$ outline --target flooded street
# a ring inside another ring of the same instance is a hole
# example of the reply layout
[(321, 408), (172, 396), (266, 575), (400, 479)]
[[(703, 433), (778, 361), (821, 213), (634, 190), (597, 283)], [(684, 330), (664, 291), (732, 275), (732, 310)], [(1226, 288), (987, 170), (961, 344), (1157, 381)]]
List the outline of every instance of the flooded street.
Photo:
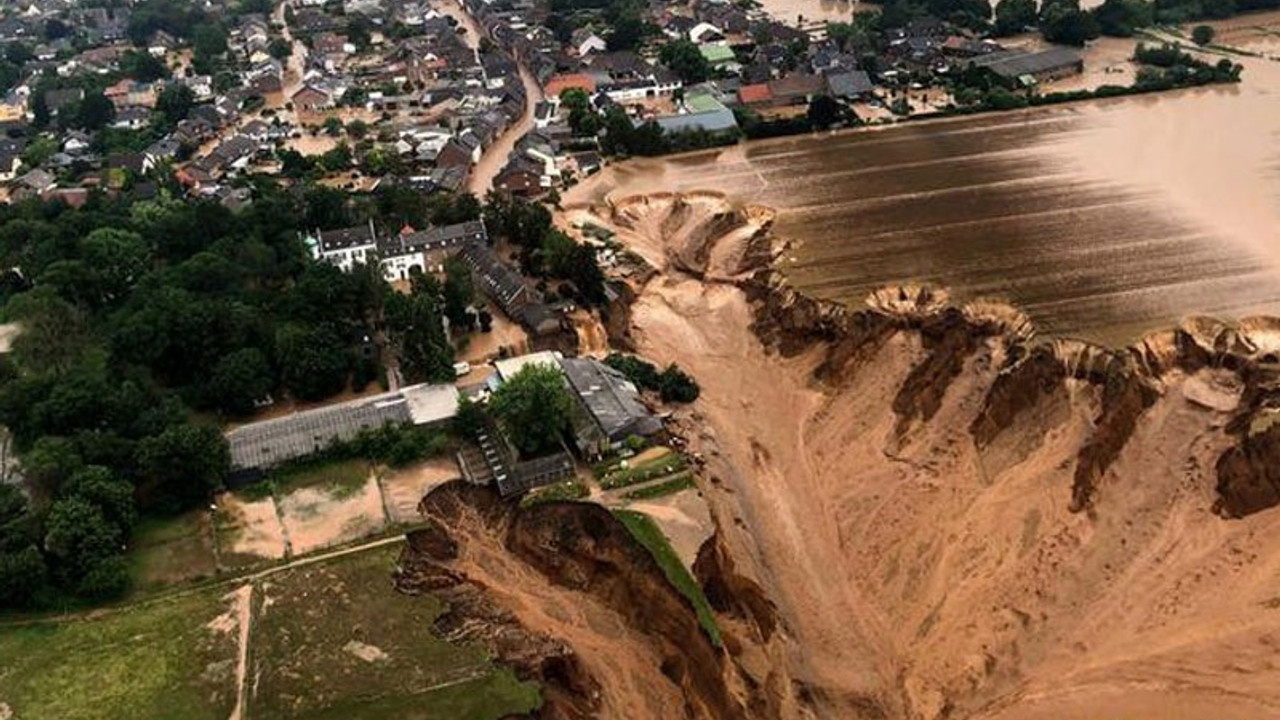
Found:
[[(958, 299), (991, 298), (1012, 301), (1030, 314), (1041, 331), (1113, 343), (1129, 342), (1142, 332), (1193, 313), (1231, 317), (1280, 311), (1280, 63), (1260, 58), (1239, 58), (1246, 66), (1243, 84), (889, 128), (744, 144), (727, 150), (618, 164), (572, 194), (571, 200), (672, 189), (717, 189), (739, 200), (777, 208), (776, 233), (796, 243), (783, 265), (797, 286), (824, 297), (859, 303), (872, 288), (892, 282), (923, 281), (947, 286)], [(1274, 38), (1264, 44), (1255, 26), (1280, 22), (1275, 14), (1237, 19), (1219, 32), (1227, 41), (1272, 55), (1280, 51)]]

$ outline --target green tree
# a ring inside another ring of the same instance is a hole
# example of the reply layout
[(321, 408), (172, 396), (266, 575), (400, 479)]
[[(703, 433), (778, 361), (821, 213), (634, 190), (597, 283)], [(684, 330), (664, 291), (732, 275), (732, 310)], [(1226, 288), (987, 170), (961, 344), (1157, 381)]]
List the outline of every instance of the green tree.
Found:
[(461, 329), (470, 329), (471, 319), (468, 311), (475, 298), (475, 293), (471, 271), (468, 265), (458, 257), (454, 256), (447, 259), (445, 263), (445, 281), (443, 287), (444, 311), (452, 326)]
[(534, 456), (553, 450), (560, 445), (562, 434), (568, 425), (572, 400), (561, 372), (558, 368), (542, 364), (530, 364), (505, 381), (494, 393), (489, 402), (489, 409), (501, 424), (508, 437), (523, 456)]
[(156, 109), (160, 112), (166, 125), (173, 126), (187, 117), (196, 100), (194, 91), (186, 85), (175, 83), (166, 86), (157, 97)]
[(198, 74), (213, 74), (219, 69), (222, 57), (228, 49), (228, 34), (226, 28), (216, 22), (204, 22), (194, 28), (192, 32), (193, 57), (191, 66)]
[(635, 50), (643, 43), (647, 30), (646, 25), (637, 13), (628, 13), (613, 23), (613, 31), (608, 37), (607, 44), (610, 51), (620, 51)]
[(1081, 10), (1079, 6), (1079, 0), (1046, 0), (1040, 8), (1039, 25), (1042, 34), (1047, 41), (1076, 46), (1083, 46), (1087, 41), (1098, 37), (1100, 33), (1097, 22), (1092, 14)]
[(156, 436), (146, 438), (139, 443), (137, 451), (138, 474), (142, 483), (139, 490), (150, 506), (164, 512), (176, 512), (206, 503), (214, 491), (221, 488), (230, 469), (230, 453), (226, 440), (216, 427), (203, 425), (174, 425)]
[(572, 283), (584, 303), (594, 305), (604, 304), (605, 298), (605, 277), (599, 267), (594, 248), (577, 242), (558, 230), (552, 230), (544, 237), (542, 270), (552, 276), (564, 279)]
[(287, 59), (292, 55), (293, 49), (292, 44), (280, 36), (272, 39), (269, 45), (269, 54), (276, 59), (283, 61)]
[(72, 474), (62, 486), (61, 493), (64, 497), (77, 498), (90, 502), (101, 510), (105, 518), (126, 533), (133, 527), (136, 519), (132, 484), (116, 475), (108, 468), (97, 465), (89, 465)]
[[(44, 557), (35, 544), (29, 544), (12, 551), (0, 551), (0, 608), (27, 608), (32, 606), (39, 591), (44, 587), (47, 571)], [(0, 486), (0, 493), (5, 489)]]
[(1103, 4), (1094, 10), (1094, 16), (1101, 34), (1118, 37), (1131, 37), (1138, 29), (1152, 24), (1154, 20), (1154, 4), (1141, 0), (1106, 0)]
[(168, 69), (162, 60), (145, 51), (132, 50), (125, 53), (119, 61), (120, 70), (128, 77), (143, 83), (149, 83), (168, 76)]
[(7, 307), (9, 317), (22, 323), (23, 330), (12, 342), (12, 350), (18, 365), (35, 371), (62, 371), (70, 367), (88, 347), (89, 329), (88, 318), (82, 309), (66, 301), (48, 289), (38, 288), (11, 299)]
[(232, 415), (243, 416), (254, 412), (254, 402), (269, 395), (274, 384), (269, 362), (264, 354), (256, 348), (243, 348), (222, 357), (214, 367), (205, 386), (206, 403)]
[(458, 403), (457, 411), (452, 421), (453, 433), (465, 438), (473, 438), (484, 429), (487, 418), (487, 414), (483, 406), (466, 395), (460, 395)]
[(287, 328), (281, 331), (278, 343), (282, 383), (292, 396), (302, 401), (317, 401), (341, 392), (346, 387), (351, 366), (349, 354), (340, 334), (333, 327), (322, 325), (310, 329), (296, 328)]
[(122, 300), (151, 268), (151, 258), (150, 247), (139, 234), (116, 228), (105, 227), (94, 230), (80, 241), (80, 253), (90, 273), (95, 304), (104, 305)]
[(384, 310), (388, 333), (399, 359), (401, 370), (407, 379), (414, 381), (431, 381), (444, 382), (453, 379), (453, 354), (446, 338), (438, 298), (440, 294), (439, 285), (429, 278), (415, 278), (413, 292), (409, 295), (388, 291)]
[(1035, 26), (1037, 22), (1037, 10), (1035, 0), (1002, 0), (995, 6), (995, 16), (994, 35), (999, 36), (1006, 36), (1020, 33), (1029, 27)]
[(125, 531), (108, 519), (101, 508), (89, 501), (78, 497), (67, 497), (53, 502), (46, 519), (45, 548), (54, 561), (53, 571), (58, 584), (68, 591), (95, 599), (110, 597), (122, 591), (127, 584), (127, 569), (122, 567), (119, 562), (125, 539)]
[(710, 77), (711, 69), (706, 59), (701, 53), (697, 45), (691, 41), (682, 39), (672, 41), (663, 45), (659, 52), (659, 57), (662, 62), (683, 81), (690, 84), (704, 82)]
[(807, 117), (812, 126), (817, 129), (825, 129), (840, 121), (844, 114), (844, 107), (832, 97), (825, 95), (820, 95), (812, 98), (807, 111)]
[(1212, 26), (1202, 24), (1194, 27), (1191, 35), (1193, 42), (1200, 46), (1206, 46), (1213, 42), (1215, 36), (1215, 32)]
[(92, 131), (100, 130), (112, 122), (115, 117), (115, 106), (101, 92), (91, 92), (86, 94), (81, 102), (74, 122), (77, 127)]
[(359, 140), (364, 138), (368, 133), (369, 127), (367, 123), (362, 120), (357, 119), (353, 119), (346, 124), (345, 129), (348, 135), (354, 139)]

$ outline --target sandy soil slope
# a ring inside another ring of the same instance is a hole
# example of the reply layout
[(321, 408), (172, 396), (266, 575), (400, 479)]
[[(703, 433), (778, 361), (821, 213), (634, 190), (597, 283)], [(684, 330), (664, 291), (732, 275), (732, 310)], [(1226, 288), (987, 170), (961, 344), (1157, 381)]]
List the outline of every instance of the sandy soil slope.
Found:
[[(566, 211), (565, 222), (587, 219), (617, 228), (619, 238), (661, 272), (637, 292), (624, 342), (658, 363), (679, 362), (703, 384), (702, 398), (677, 419), (693, 450), (701, 454), (721, 550), (738, 572), (759, 584), (777, 611), (778, 632), (749, 632), (726, 613), (725, 626), (738, 629), (737, 662), (782, 696), (772, 708), (788, 718), (1260, 718), (1280, 715), (1280, 509), (1266, 510), (1265, 458), (1274, 458), (1274, 443), (1256, 423), (1268, 399), (1267, 334), (1193, 323), (1122, 354), (1072, 343), (1039, 343), (1018, 313), (994, 304), (947, 310), (943, 296), (909, 288), (871, 298), (877, 310), (860, 313), (812, 304), (790, 294), (762, 265), (772, 247), (762, 239), (770, 213), (706, 194), (631, 198)], [(1232, 451), (1240, 458), (1240, 482), (1219, 493), (1222, 457)]]

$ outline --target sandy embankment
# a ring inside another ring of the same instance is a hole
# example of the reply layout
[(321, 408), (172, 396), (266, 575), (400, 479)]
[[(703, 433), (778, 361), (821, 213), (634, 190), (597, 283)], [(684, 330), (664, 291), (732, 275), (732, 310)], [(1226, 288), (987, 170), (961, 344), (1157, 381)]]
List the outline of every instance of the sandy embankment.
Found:
[[(1154, 390), (1128, 441), (1112, 442), (1125, 422), (1106, 415), (1117, 386), (1100, 368), (1110, 355), (1084, 346), (1058, 344), (1059, 360), (1069, 376), (1027, 403), (980, 451), (970, 428), (989, 407), (991, 391), (1009, 354), (1023, 346), (1027, 327), (975, 337), (952, 355), (944, 355), (947, 338), (907, 327), (929, 322), (903, 319), (851, 348), (803, 337), (791, 343), (781, 320), (771, 349), (756, 336), (762, 301), (746, 294), (756, 232), (769, 215), (753, 207), (745, 218), (720, 197), (663, 195), (616, 200), (607, 206), (570, 208), (569, 217), (615, 226), (621, 240), (663, 272), (644, 287), (631, 310), (630, 342), (659, 363), (678, 362), (701, 382), (704, 394), (681, 419), (693, 449), (707, 458), (705, 488), (721, 541), (740, 572), (760, 583), (778, 610), (782, 631), (738, 659), (793, 700), (780, 704), (786, 717), (992, 718), (1125, 717), (1272, 718), (1280, 713), (1280, 510), (1228, 522), (1213, 514), (1216, 460), (1233, 441), (1223, 428), (1241, 403), (1239, 386), (1202, 369), (1187, 373), (1171, 366), (1146, 379)], [(1083, 473), (1087, 512), (1070, 511)], [(1097, 478), (1077, 466), (1097, 461)]]

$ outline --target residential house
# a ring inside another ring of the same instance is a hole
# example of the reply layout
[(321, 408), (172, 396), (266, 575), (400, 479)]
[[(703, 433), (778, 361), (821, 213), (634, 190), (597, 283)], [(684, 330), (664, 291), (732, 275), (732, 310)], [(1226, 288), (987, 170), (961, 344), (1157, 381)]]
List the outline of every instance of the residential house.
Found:
[(830, 96), (844, 100), (864, 100), (870, 98), (874, 92), (874, 85), (866, 72), (859, 70), (831, 73), (824, 76)]
[(606, 51), (608, 46), (605, 40), (588, 28), (578, 28), (571, 36), (570, 45), (573, 52), (579, 57), (585, 57), (594, 53), (602, 53)]
[(822, 76), (808, 73), (797, 72), (769, 82), (769, 86), (776, 105), (782, 106), (807, 104), (814, 97), (824, 94), (826, 90), (826, 85)]
[(315, 259), (322, 260), (337, 266), (345, 272), (351, 272), (356, 264), (366, 264), (377, 259), (378, 236), (371, 219), (368, 224), (345, 228), (325, 231), (316, 231), (303, 238)]
[(290, 99), (296, 111), (314, 112), (331, 108), (335, 101), (330, 93), (311, 84), (306, 84), (292, 95)]

